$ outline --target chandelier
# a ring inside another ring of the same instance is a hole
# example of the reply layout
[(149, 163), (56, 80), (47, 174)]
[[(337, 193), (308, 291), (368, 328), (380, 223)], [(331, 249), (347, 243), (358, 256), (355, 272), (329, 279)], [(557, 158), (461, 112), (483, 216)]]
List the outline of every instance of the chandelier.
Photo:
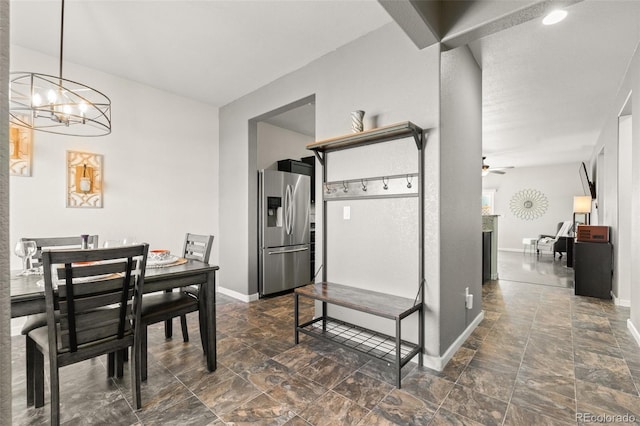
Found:
[(64, 11), (64, 0), (62, 0), (61, 15), (60, 38), (59, 76), (54, 76), (45, 74), (28, 72), (11, 72), (10, 77), (9, 104), (10, 122), (16, 125), (46, 132), (72, 136), (102, 136), (111, 133), (111, 100), (101, 92), (86, 85), (62, 77), (63, 59)]

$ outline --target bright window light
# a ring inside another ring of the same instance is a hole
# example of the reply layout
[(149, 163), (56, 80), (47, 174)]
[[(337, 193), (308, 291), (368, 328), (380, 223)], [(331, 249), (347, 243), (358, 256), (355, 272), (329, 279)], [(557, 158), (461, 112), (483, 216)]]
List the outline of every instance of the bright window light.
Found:
[(567, 15), (567, 11), (559, 9), (557, 10), (551, 11), (550, 13), (546, 15), (542, 22), (543, 22), (544, 25), (552, 25), (564, 20)]

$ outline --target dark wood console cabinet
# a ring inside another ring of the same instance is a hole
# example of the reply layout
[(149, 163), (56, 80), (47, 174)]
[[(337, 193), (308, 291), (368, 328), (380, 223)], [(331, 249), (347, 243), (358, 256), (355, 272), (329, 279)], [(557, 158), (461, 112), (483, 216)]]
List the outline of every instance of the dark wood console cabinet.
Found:
[(605, 299), (611, 299), (613, 264), (613, 248), (611, 243), (603, 243), (575, 242), (573, 246), (573, 256), (574, 278), (575, 294), (577, 295), (593, 297)]

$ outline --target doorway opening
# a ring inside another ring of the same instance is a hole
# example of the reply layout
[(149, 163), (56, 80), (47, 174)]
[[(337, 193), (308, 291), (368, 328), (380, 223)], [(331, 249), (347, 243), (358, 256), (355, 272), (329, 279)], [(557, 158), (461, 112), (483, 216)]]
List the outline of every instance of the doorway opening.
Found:
[(309, 282), (313, 275), (315, 260), (315, 211), (313, 202), (315, 185), (315, 157), (306, 149), (307, 145), (315, 140), (315, 96), (310, 96), (259, 116), (250, 121), (250, 135), (255, 141), (255, 174), (258, 185), (256, 195), (256, 240), (257, 267), (255, 271), (259, 297), (278, 294)]

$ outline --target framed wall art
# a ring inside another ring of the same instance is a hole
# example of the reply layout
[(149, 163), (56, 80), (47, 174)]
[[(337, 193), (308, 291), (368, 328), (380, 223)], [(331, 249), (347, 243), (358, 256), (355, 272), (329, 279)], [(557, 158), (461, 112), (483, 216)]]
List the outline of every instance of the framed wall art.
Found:
[(10, 145), (9, 154), (10, 175), (14, 176), (31, 177), (31, 171), (33, 144), (33, 131), (27, 128), (16, 126), (10, 123), (10, 130), (9, 141)]
[(513, 215), (518, 218), (524, 220), (533, 220), (539, 218), (545, 214), (549, 204), (548, 200), (545, 194), (538, 190), (534, 189), (524, 189), (515, 193), (510, 200), (510, 209)]
[(103, 208), (103, 193), (102, 189), (103, 175), (103, 156), (100, 154), (72, 151), (67, 151), (67, 186), (66, 207), (71, 208)]
[(496, 189), (484, 189), (482, 192), (482, 215), (494, 215), (494, 201)]

